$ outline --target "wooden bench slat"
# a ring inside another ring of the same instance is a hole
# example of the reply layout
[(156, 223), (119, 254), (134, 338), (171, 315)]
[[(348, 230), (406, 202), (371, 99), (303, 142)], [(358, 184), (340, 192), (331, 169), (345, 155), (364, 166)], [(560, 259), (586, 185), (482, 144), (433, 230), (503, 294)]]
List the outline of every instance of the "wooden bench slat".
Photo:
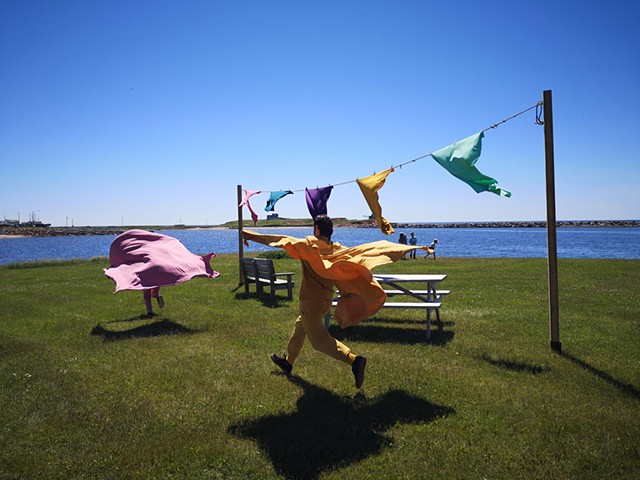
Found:
[[(406, 293), (401, 290), (384, 290), (387, 295), (407, 295)], [(411, 290), (413, 293), (421, 295), (426, 295), (430, 292), (427, 290)], [(436, 294), (439, 295), (446, 295), (450, 294), (450, 290), (436, 290)]]
[(432, 308), (436, 309), (441, 307), (441, 302), (417, 302), (419, 303), (413, 302), (385, 302), (382, 308), (415, 308), (419, 309)]
[[(433, 309), (437, 309), (441, 307), (441, 302), (385, 302), (382, 308), (406, 308), (425, 309), (429, 308)], [(338, 300), (332, 300), (332, 306), (334, 307), (338, 305)]]

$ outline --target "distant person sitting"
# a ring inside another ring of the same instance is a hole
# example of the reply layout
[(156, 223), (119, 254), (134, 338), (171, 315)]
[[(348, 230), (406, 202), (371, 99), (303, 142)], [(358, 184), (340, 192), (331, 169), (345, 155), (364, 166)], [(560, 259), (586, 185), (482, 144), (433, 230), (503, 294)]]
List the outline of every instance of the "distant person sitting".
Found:
[[(416, 237), (414, 232), (411, 232), (408, 241), (409, 245), (414, 246), (418, 245), (417, 244), (417, 237)], [(416, 250), (412, 250), (409, 254), (410, 259), (415, 259), (416, 257)]]
[(427, 255), (426, 254), (424, 258), (427, 259), (430, 255), (434, 255), (433, 256), (434, 261), (436, 258), (436, 252), (435, 250), (437, 242), (438, 244), (438, 240), (437, 238), (433, 240), (433, 242), (429, 245), (428, 249), (429, 248)]

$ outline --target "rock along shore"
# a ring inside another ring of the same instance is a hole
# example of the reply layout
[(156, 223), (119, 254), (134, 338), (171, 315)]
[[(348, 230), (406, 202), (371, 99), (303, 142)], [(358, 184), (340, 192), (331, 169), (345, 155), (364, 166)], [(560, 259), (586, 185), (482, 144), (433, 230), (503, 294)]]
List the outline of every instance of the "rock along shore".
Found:
[[(392, 227), (400, 229), (427, 228), (546, 228), (548, 222), (544, 221), (505, 221), (503, 222), (476, 222), (454, 223), (433, 223), (429, 224), (419, 223), (392, 223)], [(640, 220), (617, 220), (613, 221), (605, 220), (595, 220), (593, 221), (557, 221), (555, 225), (559, 228), (564, 227), (640, 227)]]
[[(0, 236), (33, 237), (102, 235), (117, 235), (133, 227), (0, 227)], [(502, 222), (472, 222), (450, 223), (392, 223), (393, 229), (427, 229), (450, 228), (546, 228), (546, 221), (504, 221)], [(640, 227), (640, 220), (595, 220), (593, 221), (559, 221), (555, 224), (560, 228), (565, 227)], [(355, 222), (342, 222), (336, 225), (336, 228), (346, 227), (357, 228), (377, 228), (377, 224), (373, 222), (353, 221)], [(169, 226), (155, 226), (153, 227), (135, 227), (150, 230), (169, 230), (191, 228), (197, 227)], [(280, 227), (287, 227), (286, 223)]]

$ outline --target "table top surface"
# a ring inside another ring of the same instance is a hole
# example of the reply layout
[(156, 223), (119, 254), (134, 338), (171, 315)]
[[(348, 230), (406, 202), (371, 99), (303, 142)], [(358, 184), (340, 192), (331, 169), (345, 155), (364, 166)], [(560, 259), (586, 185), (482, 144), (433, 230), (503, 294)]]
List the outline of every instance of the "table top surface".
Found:
[(447, 274), (374, 274), (373, 277), (379, 282), (441, 282), (446, 278)]

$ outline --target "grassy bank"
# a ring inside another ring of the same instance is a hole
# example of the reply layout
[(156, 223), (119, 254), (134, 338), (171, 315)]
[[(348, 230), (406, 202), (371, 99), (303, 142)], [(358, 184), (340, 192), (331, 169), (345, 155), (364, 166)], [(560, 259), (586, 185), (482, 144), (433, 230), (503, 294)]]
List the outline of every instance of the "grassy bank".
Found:
[[(113, 293), (113, 284), (102, 275), (105, 259), (0, 269), (0, 479), (63, 479), (360, 478), (484, 478), (631, 479), (640, 476), (640, 261), (608, 260), (559, 260), (561, 355), (549, 348), (546, 262), (539, 259), (450, 259), (401, 261), (376, 271), (447, 273), (443, 288), (452, 289), (442, 308), (443, 330), (434, 329), (432, 343), (425, 343), (423, 313), (385, 310), (362, 325), (343, 332), (333, 325), (330, 330), (356, 352), (368, 356), (367, 380), (358, 393), (348, 367), (305, 347), (290, 380), (276, 371), (267, 354), (283, 351), (297, 312), (298, 300), (287, 301), (282, 293), (277, 307), (271, 308), (254, 296), (245, 299), (238, 285), (237, 257), (223, 254), (212, 263), (223, 275), (216, 280), (198, 279), (163, 291), (167, 305), (155, 319), (139, 318), (145, 310), (140, 292)], [(276, 259), (278, 271), (296, 271), (296, 288), (301, 277), (297, 261)]]

